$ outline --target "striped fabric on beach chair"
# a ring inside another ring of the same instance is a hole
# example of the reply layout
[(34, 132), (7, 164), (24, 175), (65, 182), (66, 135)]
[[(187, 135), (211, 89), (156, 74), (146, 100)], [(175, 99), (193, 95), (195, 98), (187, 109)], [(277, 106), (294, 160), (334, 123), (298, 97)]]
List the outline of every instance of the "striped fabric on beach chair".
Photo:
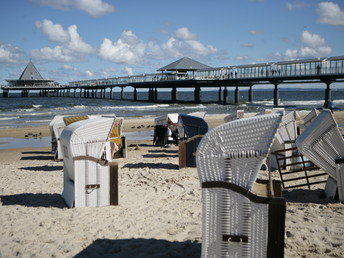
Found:
[(101, 117), (92, 119), (79, 121), (71, 124), (64, 129), (61, 135), (61, 142), (63, 157), (64, 181), (64, 187), (62, 195), (68, 207), (102, 206), (113, 205), (118, 205), (118, 164), (113, 162), (111, 158), (109, 137), (116, 119), (114, 117), (110, 118)]
[(338, 192), (339, 201), (344, 202), (344, 141), (337, 124), (330, 110), (323, 110), (296, 140), (296, 144), (299, 151), (316, 165), (325, 171), (329, 176), (325, 189), (326, 194), (330, 197), (334, 197), (337, 190)]
[(300, 133), (304, 132), (306, 129), (317, 116), (318, 116), (319, 112), (319, 110), (318, 112), (315, 108), (313, 109), (303, 118), (301, 124), (297, 127), (299, 127)]
[(209, 131), (203, 138), (197, 150), (197, 167), (202, 190), (202, 257), (267, 257), (283, 257), (284, 243), (285, 201), (283, 198), (257, 196), (251, 192), (253, 186), (256, 181), (258, 172), (268, 153), (282, 118), (280, 113), (250, 117), (226, 123)]
[(89, 119), (89, 116), (85, 115), (86, 116), (74, 116), (64, 117), (63, 119), (64, 121), (66, 126), (68, 126), (68, 125), (78, 121), (85, 120)]

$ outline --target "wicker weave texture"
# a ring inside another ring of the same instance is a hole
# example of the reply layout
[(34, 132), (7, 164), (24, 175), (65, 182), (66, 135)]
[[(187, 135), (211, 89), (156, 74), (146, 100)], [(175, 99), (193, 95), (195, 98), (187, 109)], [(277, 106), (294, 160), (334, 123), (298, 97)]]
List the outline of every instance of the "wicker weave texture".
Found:
[[(105, 149), (106, 143), (115, 121), (115, 118), (93, 118), (95, 119), (83, 120), (71, 124), (64, 129), (61, 135), (61, 144), (63, 152), (64, 182), (64, 189), (62, 195), (67, 204), (71, 207), (74, 201), (75, 207), (94, 206), (102, 206), (109, 205), (110, 200), (109, 195), (110, 190), (109, 175), (109, 167), (101, 165), (95, 162), (87, 160), (74, 160), (75, 157), (82, 156), (87, 156), (100, 159)], [(93, 189), (87, 189), (86, 185), (100, 185)]]
[(224, 124), (208, 132), (202, 140), (197, 150), (197, 165), (199, 176), (201, 182), (212, 181), (227, 181), (238, 185), (250, 190), (256, 178), (259, 169), (268, 152), (274, 137), (281, 121), (281, 114), (275, 112), (274, 114), (264, 115), (248, 118), (241, 119)]

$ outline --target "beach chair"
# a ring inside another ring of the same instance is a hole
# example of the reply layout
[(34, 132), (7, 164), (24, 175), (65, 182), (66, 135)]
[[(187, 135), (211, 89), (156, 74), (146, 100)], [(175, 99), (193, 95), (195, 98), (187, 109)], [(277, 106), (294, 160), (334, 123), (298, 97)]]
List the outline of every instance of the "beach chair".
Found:
[(101, 117), (92, 119), (78, 121), (67, 126), (63, 131), (60, 137), (61, 147), (63, 156), (64, 186), (62, 196), (68, 207), (80, 207), (118, 205), (118, 164), (113, 162), (111, 158), (110, 145), (109, 141), (111, 132), (116, 120), (114, 117)]
[(251, 191), (256, 181), (257, 175), (263, 161), (268, 154), (272, 142), (279, 127), (282, 117), (281, 113), (277, 113), (236, 120), (219, 126), (209, 131), (203, 138), (197, 150), (197, 168), (202, 188), (202, 257), (283, 257), (284, 243), (285, 202), (283, 198), (273, 196), (274, 188), (269, 188), (269, 197), (258, 196)]
[[(57, 153), (58, 149), (58, 142), (59, 140), (60, 130), (57, 130), (57, 128), (63, 127), (64, 129), (64, 125), (63, 116), (59, 115), (56, 115), (51, 121), (49, 124), (49, 128), (51, 136), (51, 151), (54, 155)], [(62, 129), (61, 131), (62, 132)]]
[(337, 124), (330, 110), (323, 110), (296, 140), (296, 144), (299, 151), (316, 165), (325, 171), (329, 176), (325, 187), (325, 191), (328, 197), (335, 197), (337, 191), (340, 202), (344, 202), (344, 157), (344, 141)]
[(319, 111), (314, 108), (304, 117), (298, 127), (299, 129), (299, 134), (300, 134), (305, 131), (305, 130), (317, 116), (319, 113)]
[(244, 110), (237, 110), (237, 111), (228, 115), (224, 117), (224, 121), (225, 123), (239, 119), (244, 118)]
[(178, 129), (179, 135), (183, 140), (179, 142), (179, 168), (188, 167), (196, 167), (196, 151), (199, 144), (204, 134), (206, 134), (208, 130), (208, 125), (205, 120), (199, 117), (188, 115), (180, 114), (178, 122)]

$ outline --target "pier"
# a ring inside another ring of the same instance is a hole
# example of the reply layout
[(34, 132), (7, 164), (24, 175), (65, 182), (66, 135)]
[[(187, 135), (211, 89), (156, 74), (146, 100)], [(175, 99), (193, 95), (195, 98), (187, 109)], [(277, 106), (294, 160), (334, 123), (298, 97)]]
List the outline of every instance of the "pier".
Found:
[(191, 59), (183, 58), (165, 67), (159, 69), (157, 73), (118, 77), (99, 79), (76, 81), (71, 82), (67, 85), (50, 84), (46, 85), (39, 84), (21, 85), (14, 84), (6, 86), (2, 86), (3, 93), (3, 97), (9, 97), (9, 92), (14, 90), (21, 91), (23, 97), (29, 97), (32, 90), (39, 91), (39, 96), (77, 97), (84, 98), (106, 98), (106, 92), (109, 92), (109, 98), (114, 99), (114, 90), (117, 86), (120, 90), (120, 99), (124, 101), (124, 88), (129, 87), (133, 87), (133, 101), (138, 101), (137, 92), (138, 89), (145, 89), (149, 92), (147, 101), (152, 102), (159, 102), (158, 93), (158, 89), (169, 89), (171, 92), (170, 102), (178, 102), (177, 93), (178, 89), (192, 88), (194, 91), (194, 103), (201, 103), (201, 92), (202, 88), (213, 88), (218, 89), (218, 98), (217, 102), (223, 104), (230, 104), (228, 101), (228, 88), (234, 89), (233, 104), (239, 104), (239, 93), (241, 89), (248, 89), (248, 102), (254, 102), (254, 88), (258, 88), (262, 85), (273, 84), (273, 90), (274, 106), (279, 106), (279, 86), (283, 84), (309, 84), (320, 83), (324, 84), (324, 100), (331, 100), (331, 83), (344, 82), (344, 56), (339, 56), (335, 57), (322, 58), (288, 61), (275, 62), (212, 68)]

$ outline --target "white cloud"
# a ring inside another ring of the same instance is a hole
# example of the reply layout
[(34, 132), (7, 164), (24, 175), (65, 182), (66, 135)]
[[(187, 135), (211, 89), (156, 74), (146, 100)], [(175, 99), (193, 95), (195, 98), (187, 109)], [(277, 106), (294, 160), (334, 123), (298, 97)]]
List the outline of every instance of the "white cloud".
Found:
[(325, 24), (334, 25), (338, 25), (343, 26), (344, 24), (344, 11), (342, 11), (337, 3), (331, 2), (322, 2), (318, 4), (317, 14), (319, 15), (318, 22)]
[(131, 67), (127, 67), (127, 65), (124, 69), (124, 72), (128, 75), (130, 76), (133, 75), (133, 69)]
[(21, 50), (20, 52), (19, 48), (15, 47), (10, 44), (4, 44), (0, 42), (0, 63), (15, 63), (19, 61), (19, 60), (22, 55)]
[(330, 46), (328, 46), (324, 38), (317, 34), (313, 34), (308, 31), (303, 31), (302, 35), (301, 36), (301, 41), (303, 45), (299, 50), (293, 49), (287, 49), (285, 52), (285, 58), (288, 59), (304, 58), (319, 57), (329, 56), (331, 54), (332, 50)]
[(49, 20), (45, 19), (42, 21), (37, 21), (36, 26), (49, 40), (55, 43), (59, 43), (62, 44), (54, 47), (55, 48), (48, 47), (37, 49), (32, 50), (31, 54), (35, 59), (56, 61), (65, 62), (79, 61), (85, 55), (94, 52), (93, 47), (85, 42), (83, 40), (77, 31), (77, 25), (70, 25), (66, 31), (60, 24), (55, 24)]
[(64, 65), (61, 67), (65, 70), (77, 71), (78, 69), (73, 66), (69, 65)]
[(114, 12), (115, 10), (114, 6), (102, 1), (103, 0), (30, 0), (33, 2), (43, 5), (51, 7), (57, 9), (67, 10), (72, 9), (77, 9), (85, 12), (95, 17), (104, 15), (110, 13)]
[(31, 51), (31, 55), (34, 59), (41, 60), (45, 60), (63, 62), (69, 62), (78, 61), (78, 59), (76, 55), (68, 49), (60, 46), (57, 46), (53, 48), (47, 47), (39, 49), (34, 49)]
[(196, 34), (193, 33), (189, 31), (189, 29), (185, 27), (183, 27), (178, 29), (174, 32), (174, 36), (176, 39), (183, 40), (196, 40), (197, 37)]
[(135, 34), (131, 31), (124, 31), (119, 39), (115, 42), (113, 42), (109, 39), (105, 38), (102, 43), (99, 49), (99, 55), (102, 59), (111, 61), (117, 63), (129, 64), (133, 64), (138, 63), (142, 59), (145, 54), (146, 47), (143, 41), (139, 40)]
[(94, 75), (94, 73), (88, 70), (86, 70), (85, 73), (88, 77), (93, 77)]
[(259, 35), (264, 33), (261, 31), (253, 30), (248, 31), (251, 33), (249, 34), (255, 35)]
[(187, 56), (197, 58), (208, 56), (217, 52), (216, 48), (210, 45), (206, 46), (197, 40), (197, 36), (185, 27), (177, 29), (169, 39), (164, 43), (160, 45), (152, 41), (146, 43), (141, 40), (131, 31), (124, 31), (118, 40), (113, 42), (109, 39), (105, 38), (100, 47), (98, 53), (102, 59), (111, 61), (116, 63), (129, 64), (135, 64), (140, 62), (145, 59), (150, 59), (177, 58)]
[(286, 2), (286, 5), (287, 9), (291, 10), (296, 9), (300, 9), (306, 7), (307, 7), (308, 4), (307, 4), (303, 2), (298, 2), (294, 3)]
[(240, 45), (243, 47), (251, 48), (255, 46), (251, 43), (245, 43)]
[(58, 43), (65, 43), (70, 40), (70, 36), (67, 31), (64, 30), (60, 24), (53, 24), (53, 22), (49, 20), (45, 19), (41, 22), (42, 21), (36, 21), (35, 25), (50, 41)]
[(241, 61), (245, 61), (249, 59), (249, 57), (245, 55), (243, 56), (239, 56), (235, 57), (236, 60)]

